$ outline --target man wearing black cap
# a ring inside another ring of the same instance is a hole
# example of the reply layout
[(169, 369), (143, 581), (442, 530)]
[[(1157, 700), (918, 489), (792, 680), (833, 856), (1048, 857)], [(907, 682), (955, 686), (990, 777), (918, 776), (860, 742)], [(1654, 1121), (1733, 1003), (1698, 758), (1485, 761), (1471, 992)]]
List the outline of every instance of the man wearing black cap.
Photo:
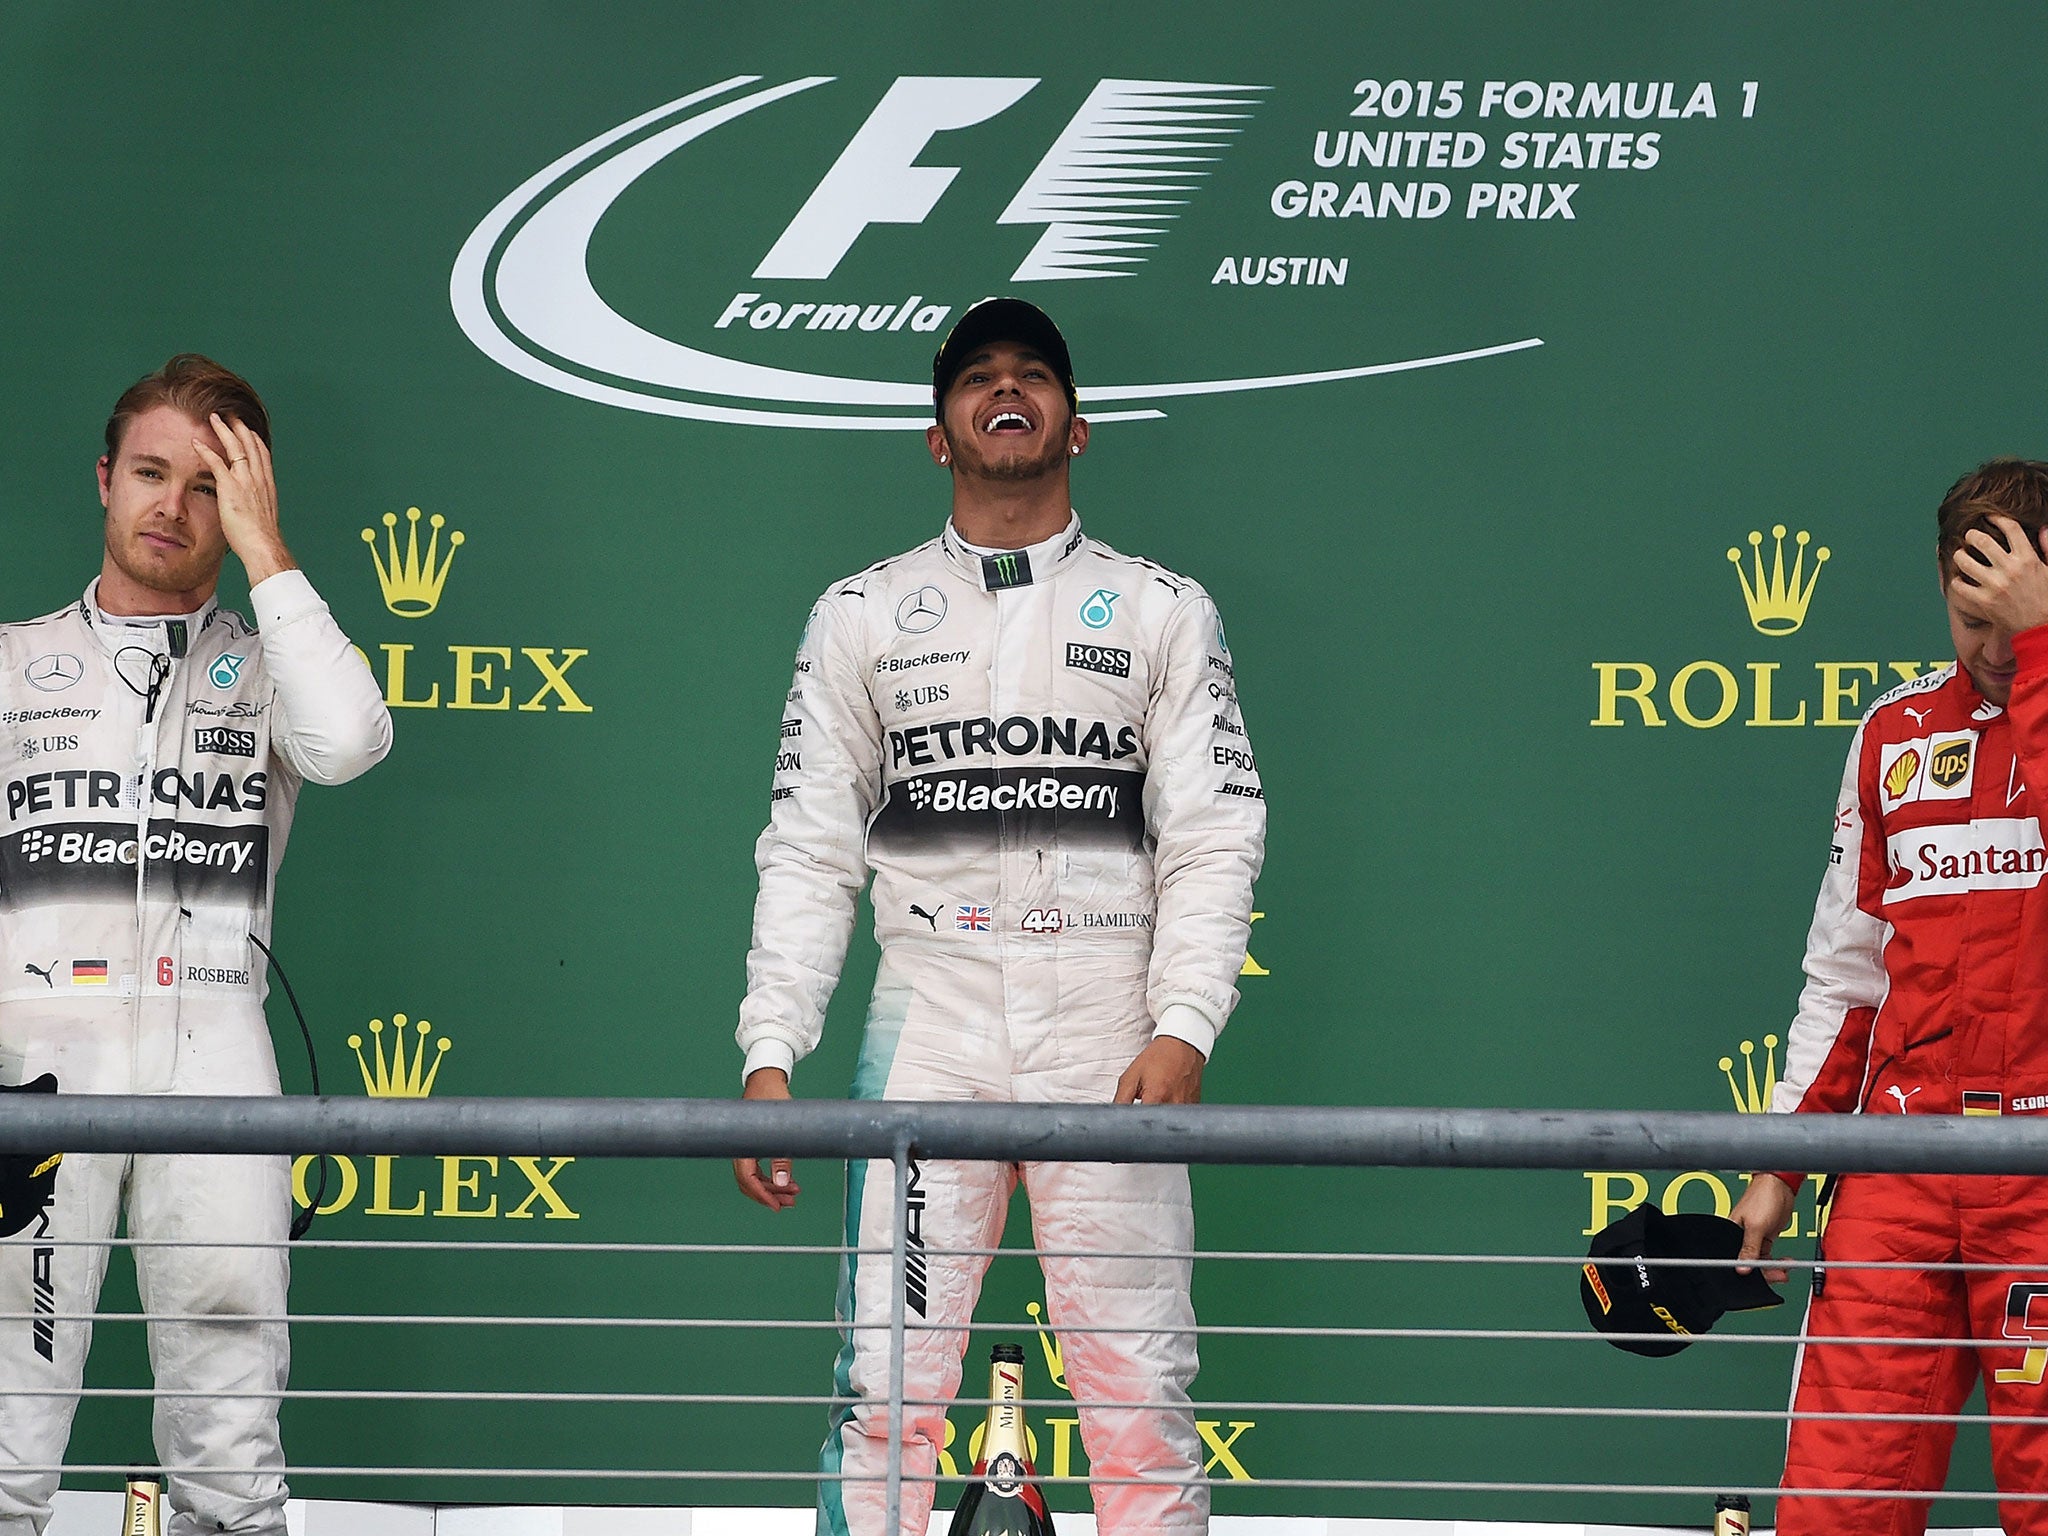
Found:
[[(1087, 537), (1070, 505), (1069, 468), (1088, 445), (1065, 340), (1040, 309), (998, 298), (969, 309), (935, 357), (930, 457), (951, 479), (952, 517), (939, 537), (830, 588), (809, 615), (783, 720), (770, 822), (756, 849), (760, 885), (740, 1028), (747, 1098), (787, 1098), (793, 1062), (815, 1047), (851, 932), (856, 894), (870, 876), (882, 957), (853, 1091), (858, 1098), (1196, 1103), (1205, 1060), (1236, 1000), (1264, 834), (1263, 792), (1236, 705), (1232, 664), (1215, 607), (1198, 584)], [(1097, 1509), (1102, 1536), (1207, 1531), (1204, 1457), (1186, 1392), (1197, 1363), (1188, 1290), (1193, 1230), (1187, 1171), (1176, 1165), (913, 1163), (909, 1190), (903, 1532), (924, 1532), (946, 1426), (942, 1404), (954, 1394), (985, 1259), (936, 1251), (995, 1247), (1016, 1181), (1029, 1191), (1054, 1327), (1067, 1327), (1063, 1354), (1093, 1475)], [(890, 1266), (849, 1256), (842, 1279), (839, 1393), (857, 1400), (835, 1417), (820, 1468), (819, 1530), (837, 1536), (884, 1536)], [(848, 1168), (847, 1243), (886, 1250), (894, 1237), (892, 1168), (884, 1162)], [(787, 1159), (735, 1163), (742, 1191), (778, 1211), (799, 1194)], [(1164, 1409), (1100, 1409), (1103, 1401), (1176, 1404)]]

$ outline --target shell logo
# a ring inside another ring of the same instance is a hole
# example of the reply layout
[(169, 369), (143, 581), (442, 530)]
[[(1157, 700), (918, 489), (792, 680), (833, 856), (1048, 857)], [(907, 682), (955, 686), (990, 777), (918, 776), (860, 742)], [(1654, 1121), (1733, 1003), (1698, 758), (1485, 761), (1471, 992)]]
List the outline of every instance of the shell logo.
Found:
[(1917, 749), (1909, 748), (1897, 758), (1883, 779), (1884, 786), (1889, 795), (1895, 799), (1903, 797), (1914, 782), (1921, 765), (1921, 755)]

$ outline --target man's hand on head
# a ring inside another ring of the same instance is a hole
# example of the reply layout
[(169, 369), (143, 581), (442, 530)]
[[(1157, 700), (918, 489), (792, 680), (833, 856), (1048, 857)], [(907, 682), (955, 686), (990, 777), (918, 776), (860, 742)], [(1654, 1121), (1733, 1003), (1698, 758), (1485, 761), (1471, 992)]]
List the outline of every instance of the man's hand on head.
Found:
[(213, 473), (222, 535), (243, 564), (251, 586), (296, 565), (280, 535), (276, 484), (270, 450), (259, 435), (238, 419), (224, 418), (216, 412), (207, 420), (213, 442), (203, 435), (193, 438), (193, 446)]
[(1139, 1102), (1151, 1105), (1200, 1103), (1201, 1082), (1206, 1059), (1196, 1047), (1176, 1037), (1163, 1035), (1153, 1038), (1121, 1076), (1116, 1087), (1114, 1102), (1120, 1104)]
[[(800, 1192), (790, 1159), (783, 1157), (734, 1159), (733, 1167), (739, 1188), (749, 1198), (774, 1211), (785, 1210), (795, 1203)], [(762, 1067), (747, 1076), (743, 1091), (744, 1100), (791, 1100), (789, 1078), (780, 1068)]]
[(2032, 537), (2013, 519), (1994, 514), (1990, 520), (2004, 537), (2004, 546), (1986, 530), (1974, 529), (1965, 535), (1953, 558), (1953, 573), (1946, 588), (1957, 609), (2010, 635), (2048, 623), (2048, 564)]

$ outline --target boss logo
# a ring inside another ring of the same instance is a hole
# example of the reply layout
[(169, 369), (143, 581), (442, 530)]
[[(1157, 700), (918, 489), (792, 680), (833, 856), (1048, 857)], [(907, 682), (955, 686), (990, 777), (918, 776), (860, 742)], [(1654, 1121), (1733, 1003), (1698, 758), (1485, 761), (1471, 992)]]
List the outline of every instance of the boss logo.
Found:
[(195, 729), (194, 744), (195, 752), (249, 758), (255, 758), (257, 749), (255, 732), (225, 727), (203, 727)]
[(1066, 653), (1067, 667), (1128, 679), (1130, 673), (1131, 653), (1125, 649), (1074, 642), (1069, 642)]

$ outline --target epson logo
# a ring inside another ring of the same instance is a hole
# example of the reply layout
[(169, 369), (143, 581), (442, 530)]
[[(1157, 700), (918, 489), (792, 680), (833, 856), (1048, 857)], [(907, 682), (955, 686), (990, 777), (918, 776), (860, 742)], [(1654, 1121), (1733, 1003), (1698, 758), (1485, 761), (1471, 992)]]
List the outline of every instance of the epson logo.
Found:
[(1072, 718), (1010, 716), (1000, 722), (987, 718), (894, 728), (889, 731), (890, 767), (921, 766), (967, 757), (1003, 755), (1021, 757), (1043, 754), (1114, 761), (1134, 756), (1139, 750), (1136, 728), (1129, 725), (1118, 726), (1113, 739), (1108, 723)]
[(1217, 766), (1232, 767), (1248, 772), (1255, 771), (1256, 767), (1254, 755), (1249, 750), (1218, 745), (1212, 748), (1213, 761)]
[(194, 747), (196, 752), (245, 758), (255, 758), (257, 749), (257, 740), (255, 732), (226, 727), (204, 727), (194, 729)]
[(1070, 642), (1066, 652), (1066, 666), (1121, 678), (1129, 678), (1131, 653), (1126, 649)]

